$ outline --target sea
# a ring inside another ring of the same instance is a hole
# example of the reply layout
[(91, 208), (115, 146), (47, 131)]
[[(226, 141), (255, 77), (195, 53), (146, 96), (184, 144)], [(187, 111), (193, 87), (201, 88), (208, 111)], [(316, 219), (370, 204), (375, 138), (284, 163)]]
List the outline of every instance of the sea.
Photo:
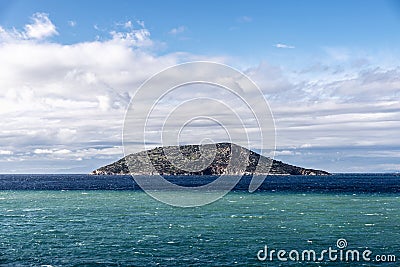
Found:
[[(336, 174), (329, 176), (268, 176), (258, 190), (253, 193), (248, 192), (249, 177), (244, 177), (232, 191), (213, 203), (203, 206), (187, 208), (170, 206), (154, 199), (141, 189), (130, 176), (52, 175), (11, 175), (0, 175), (0, 266), (207, 266), (400, 266), (400, 176), (396, 174)], [(216, 177), (198, 176), (168, 177), (169, 181), (185, 186), (196, 186), (211, 182)], [(167, 191), (173, 196), (182, 193)]]

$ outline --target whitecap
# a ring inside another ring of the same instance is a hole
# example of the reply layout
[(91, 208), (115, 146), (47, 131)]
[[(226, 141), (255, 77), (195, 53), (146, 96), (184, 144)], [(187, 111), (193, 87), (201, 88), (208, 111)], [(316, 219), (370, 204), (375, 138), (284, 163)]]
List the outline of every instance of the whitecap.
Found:
[(144, 237), (152, 238), (156, 238), (159, 236), (155, 235), (144, 235)]
[(21, 210), (25, 212), (39, 211), (43, 211), (43, 209), (39, 208), (28, 208)]

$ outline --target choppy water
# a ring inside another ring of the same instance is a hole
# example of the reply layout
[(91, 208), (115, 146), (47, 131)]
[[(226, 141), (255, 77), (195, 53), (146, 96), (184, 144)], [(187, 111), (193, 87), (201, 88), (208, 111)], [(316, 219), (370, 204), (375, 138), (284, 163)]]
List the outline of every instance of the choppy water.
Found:
[[(331, 247), (336, 248), (336, 239), (345, 238), (348, 244), (348, 249), (371, 250), (373, 254), (386, 255), (395, 254), (398, 262), (381, 264), (374, 262), (353, 262), (350, 266), (399, 266), (400, 256), (400, 208), (399, 177), (392, 175), (343, 175), (330, 177), (334, 182), (323, 177), (280, 177), (271, 179), (270, 187), (251, 194), (245, 191), (236, 191), (209, 205), (193, 208), (177, 208), (158, 202), (139, 190), (127, 187), (128, 177), (50, 176), (0, 176), (0, 235), (0, 266), (38, 266), (42, 265), (63, 266), (243, 266), (278, 266), (283, 264), (275, 258), (272, 262), (259, 262), (256, 253), (266, 245), (271, 249), (300, 250), (312, 249), (318, 251)], [(288, 261), (284, 265), (343, 266), (343, 262), (325, 261), (318, 263)], [(78, 185), (86, 190), (65, 190), (78, 189)], [(65, 182), (66, 178), (78, 180)]]

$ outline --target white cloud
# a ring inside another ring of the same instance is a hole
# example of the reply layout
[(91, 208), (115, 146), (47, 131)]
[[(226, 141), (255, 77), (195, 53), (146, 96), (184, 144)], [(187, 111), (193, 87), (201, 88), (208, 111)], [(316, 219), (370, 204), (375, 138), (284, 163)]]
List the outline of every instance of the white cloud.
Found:
[[(112, 32), (111, 38), (95, 41), (65, 45), (44, 40), (40, 42), (17, 35), (23, 31), (9, 30), (0, 27), (0, 89), (0, 113), (3, 118), (0, 123), (0, 143), (2, 158), (5, 162), (19, 162), (20, 166), (16, 171), (27, 172), (32, 169), (36, 160), (43, 160), (54, 163), (52, 169), (69, 160), (77, 161), (80, 157), (88, 165), (79, 171), (87, 171), (99, 164), (99, 160), (106, 159), (110, 162), (122, 155), (121, 142), (121, 131), (126, 107), (131, 97), (140, 84), (155, 73), (183, 61), (204, 59), (204, 57), (183, 53), (179, 53), (157, 56), (146, 50), (151, 49), (153, 42), (147, 29), (131, 29)], [(118, 148), (111, 151), (91, 148), (105, 144)], [(0, 172), (9, 172), (7, 165), (1, 165)], [(89, 164), (85, 160), (93, 160)]]
[(137, 19), (136, 23), (143, 28), (146, 28), (145, 25), (144, 21), (138, 20)]
[(61, 150), (56, 150), (52, 152), (55, 154), (69, 154), (73, 151), (66, 149), (59, 149)]
[(35, 13), (31, 18), (33, 23), (25, 25), (24, 29), (25, 29), (26, 36), (29, 38), (37, 39), (41, 39), (55, 35), (58, 35), (58, 33), (55, 26), (50, 20), (48, 16), (48, 14), (42, 13)]
[[(41, 160), (52, 167), (61, 169), (71, 163), (76, 170), (87, 172), (101, 164), (115, 160), (122, 156), (121, 141), (121, 131), (126, 108), (136, 89), (144, 81), (158, 71), (184, 61), (205, 60), (227, 62), (225, 57), (207, 57), (185, 53), (171, 53), (160, 56), (148, 51), (155, 45), (151, 35), (144, 25), (140, 30), (129, 27), (113, 31), (109, 38), (66, 45), (46, 41), (45, 38), (57, 34), (50, 30), (35, 31), (30, 27), (31, 34), (28, 39), (28, 30), (5, 29), (0, 26), (0, 114), (3, 118), (0, 122), (0, 163), (0, 172), (7, 172), (10, 162), (15, 162), (15, 169), (24, 172), (33, 168), (35, 161)], [(344, 162), (336, 159), (336, 155), (330, 151), (324, 154), (314, 151), (326, 148), (348, 152), (352, 149), (361, 147), (381, 153), (386, 147), (396, 148), (400, 147), (398, 136), (400, 112), (399, 94), (400, 86), (400, 67), (379, 67), (368, 61), (361, 71), (341, 64), (342, 72), (331, 71), (338, 65), (326, 63), (319, 71), (322, 75), (292, 73), (283, 67), (263, 62), (244, 71), (260, 87), (270, 104), (274, 114), (277, 131), (278, 156), (309, 167), (329, 167), (331, 171), (343, 170)], [(185, 133), (185, 143), (200, 137), (209, 128), (210, 122), (200, 121)], [(206, 108), (222, 121), (227, 117), (216, 104)], [(194, 116), (205, 108), (201, 106), (187, 109), (184, 116)], [(193, 89), (178, 95), (176, 101), (200, 92)], [(173, 104), (173, 99), (159, 109), (160, 115)], [(211, 129), (207, 133), (219, 139), (218, 130)], [(338, 54), (330, 53), (334, 60), (346, 59)], [(159, 121), (154, 132), (158, 133), (163, 121)], [(233, 99), (226, 97), (226, 103), (236, 104)], [(42, 23), (54, 25), (42, 17)], [(373, 154), (366, 161), (374, 162)], [(397, 167), (389, 161), (388, 168)], [(356, 155), (370, 155), (358, 151)], [(392, 163), (399, 159), (392, 155)], [(226, 120), (226, 124), (232, 124), (233, 120)], [(40, 25), (39, 20), (30, 25)]]
[[(321, 76), (314, 80), (291, 80), (288, 72), (264, 62), (256, 67), (250, 68), (246, 72), (258, 85), (264, 93), (271, 106), (274, 116), (277, 129), (277, 145), (278, 149), (277, 158), (293, 163), (307, 165), (314, 159), (315, 163), (309, 167), (327, 168), (331, 171), (353, 171), (351, 164), (353, 158), (365, 155), (365, 151), (358, 151), (348, 158), (335, 161), (335, 151), (340, 151), (346, 154), (353, 150), (363, 147), (367, 151), (389, 151), (400, 147), (400, 143), (397, 136), (400, 129), (400, 102), (398, 101), (400, 89), (400, 67), (395, 67), (387, 69), (377, 68), (371, 68), (367, 70), (346, 70), (345, 75), (341, 73), (333, 73), (329, 70), (329, 75)], [(353, 163), (366, 171), (379, 171), (378, 164), (374, 165), (378, 159), (368, 153), (364, 162)], [(296, 149), (313, 150), (325, 148), (331, 149), (321, 154), (301, 155), (282, 151), (292, 151)], [(400, 159), (387, 158), (389, 163)], [(309, 162), (301, 159), (305, 157), (309, 158)]]
[(36, 154), (52, 154), (53, 152), (53, 150), (47, 149), (35, 149), (34, 152)]
[(313, 146), (310, 144), (303, 144), (299, 146), (301, 147), (299, 148), (309, 148)]
[(131, 21), (128, 21), (124, 23), (124, 27), (127, 28), (132, 28), (133, 26)]
[(12, 151), (8, 150), (0, 150), (0, 155), (11, 155), (14, 153)]
[(280, 43), (276, 44), (273, 46), (277, 48), (289, 49), (293, 49), (296, 47), (294, 46)]
[(184, 26), (181, 26), (174, 28), (169, 31), (169, 34), (173, 35), (177, 35), (182, 33), (186, 31), (188, 29)]
[(75, 27), (77, 24), (77, 22), (72, 20), (70, 20), (69, 22), (68, 20), (68, 25), (71, 27)]
[(294, 86), (289, 80), (285, 74), (281, 67), (272, 65), (264, 61), (257, 66), (251, 67), (243, 72), (250, 77), (260, 88), (264, 93), (271, 95), (273, 92), (277, 96), (282, 94), (282, 92), (287, 92), (291, 90)]
[(125, 43), (131, 46), (138, 46), (136, 47), (145, 46), (151, 46), (153, 43), (150, 38), (150, 32), (146, 29), (140, 29), (138, 30), (132, 30), (128, 32), (123, 32), (111, 31), (110, 33), (113, 38), (114, 42), (120, 42)]

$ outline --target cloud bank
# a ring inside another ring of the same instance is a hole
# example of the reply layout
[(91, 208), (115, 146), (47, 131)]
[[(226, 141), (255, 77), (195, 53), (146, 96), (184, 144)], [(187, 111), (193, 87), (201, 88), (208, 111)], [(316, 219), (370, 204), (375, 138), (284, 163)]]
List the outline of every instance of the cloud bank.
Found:
[[(0, 26), (0, 113), (2, 117), (0, 135), (0, 173), (86, 172), (124, 156), (121, 145), (123, 122), (126, 108), (136, 89), (148, 78), (167, 67), (190, 60), (209, 60), (224, 63), (236, 63), (231, 59), (182, 53), (157, 54), (154, 50), (156, 43), (142, 21), (137, 23), (125, 22), (118, 30), (110, 31), (103, 39), (81, 42), (68, 45), (49, 41), (59, 33), (47, 14), (37, 12), (23, 29), (5, 29)], [(395, 171), (399, 169), (400, 156), (400, 142), (397, 136), (400, 131), (400, 67), (375, 64), (366, 59), (342, 57), (339, 66), (330, 49), (330, 61), (319, 63), (294, 72), (264, 61), (242, 71), (256, 82), (271, 105), (277, 129), (277, 158), (307, 167), (325, 168), (329, 171)], [(218, 131), (210, 126), (209, 121), (200, 121), (185, 133), (185, 142), (198, 141), (196, 133), (211, 133), (218, 137)], [(198, 89), (192, 88), (166, 100), (160, 110), (173, 106), (176, 100), (196, 93)], [(194, 117), (204, 106), (196, 106), (187, 111)], [(216, 107), (208, 107), (215, 110), (215, 116), (224, 118), (224, 114)], [(288, 45), (276, 44), (277, 48), (295, 48)], [(174, 28), (175, 35), (186, 29)], [(361, 68), (353, 62), (364, 62)], [(212, 90), (206, 89), (207, 94), (212, 94)], [(160, 129), (163, 121), (159, 119)]]

